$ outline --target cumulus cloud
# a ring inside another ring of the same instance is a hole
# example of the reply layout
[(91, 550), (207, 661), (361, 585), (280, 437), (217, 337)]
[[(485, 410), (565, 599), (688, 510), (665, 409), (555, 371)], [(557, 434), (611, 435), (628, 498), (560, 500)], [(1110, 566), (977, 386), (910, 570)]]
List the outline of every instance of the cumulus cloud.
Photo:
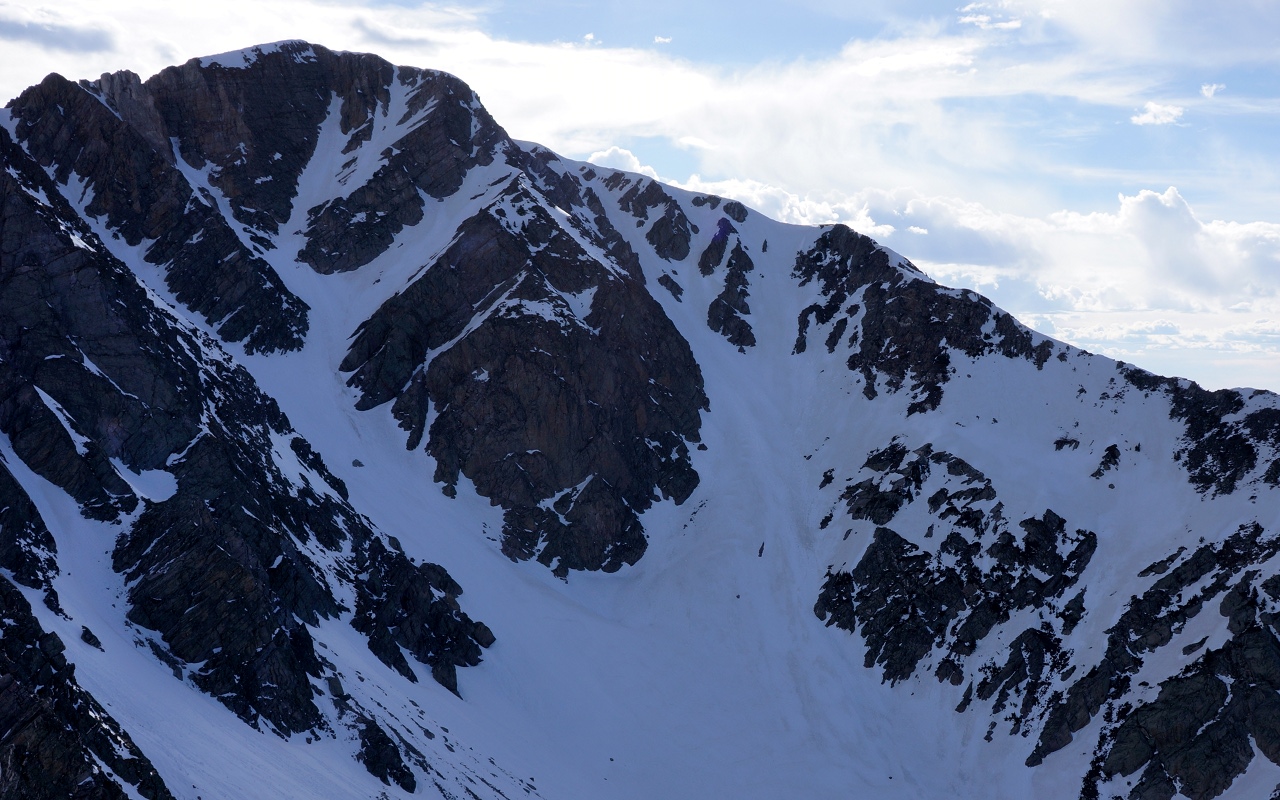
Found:
[(668, 44), (672, 42), (672, 37), (667, 37), (659, 36), (655, 35), (653, 40), (654, 44)]
[[(829, 206), (857, 228), (852, 212), (875, 224), (878, 239), (899, 251), (943, 284), (975, 288), (1034, 327), (1067, 342), (1166, 374), (1187, 375), (1213, 388), (1249, 383), (1280, 389), (1280, 326), (1270, 320), (1280, 319), (1280, 223), (1204, 220), (1176, 187), (1119, 196), (1113, 209), (1086, 213), (1062, 211), (1036, 217), (1012, 214), (953, 197), (928, 197), (909, 191), (866, 191)], [(911, 236), (912, 228), (929, 229), (929, 237)]]
[(1130, 121), (1136, 125), (1163, 125), (1176, 122), (1184, 112), (1184, 108), (1174, 105), (1165, 105), (1149, 101), (1144, 104), (1144, 109), (1142, 113), (1130, 117)]
[(756, 180), (739, 178), (719, 180), (707, 180), (695, 174), (686, 181), (671, 181), (675, 185), (694, 192), (713, 194), (738, 200), (772, 218), (789, 223), (809, 226), (836, 223), (844, 223), (869, 236), (881, 239), (891, 236), (896, 230), (894, 225), (876, 222), (864, 192), (853, 195), (830, 194), (823, 196), (801, 195)]
[(594, 152), (586, 159), (589, 163), (606, 168), (642, 174), (655, 179), (659, 179), (658, 173), (650, 166), (642, 164), (636, 155), (629, 150), (614, 145), (605, 150)]

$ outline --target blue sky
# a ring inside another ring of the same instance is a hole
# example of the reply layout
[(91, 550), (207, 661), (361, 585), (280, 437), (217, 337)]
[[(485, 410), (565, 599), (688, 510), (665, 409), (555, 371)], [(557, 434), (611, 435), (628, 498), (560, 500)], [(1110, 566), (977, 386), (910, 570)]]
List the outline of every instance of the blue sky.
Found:
[(777, 217), (800, 222), (846, 221), (906, 255), (944, 283), (975, 287), (1037, 328), (1064, 340), (1169, 374), (1190, 376), (1211, 387), (1245, 385), (1280, 389), (1280, 103), (1280, 2), (997, 0), (990, 2), (674, 2), (508, 1), (441, 3), (363, 0), (227, 0), (191, 8), (149, 0), (41, 3), (0, 0), (0, 94), (10, 97), (52, 70), (77, 78), (126, 67), (147, 76), (168, 63), (283, 38), (305, 38), (335, 48), (378, 52), (399, 63), (447, 69), (469, 82), (508, 131), (576, 158), (649, 172), (672, 182), (735, 196)]

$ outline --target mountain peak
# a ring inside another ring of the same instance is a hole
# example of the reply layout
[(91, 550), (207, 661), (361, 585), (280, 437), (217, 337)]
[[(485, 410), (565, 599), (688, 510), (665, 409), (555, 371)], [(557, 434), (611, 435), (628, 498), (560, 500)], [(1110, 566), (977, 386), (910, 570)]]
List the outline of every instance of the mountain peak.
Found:
[(144, 79), (126, 70), (75, 83), (54, 74), (7, 105), (0, 137), (0, 595), (6, 622), (0, 641), (0, 754), (7, 763), (58, 763), (59, 769), (4, 772), (32, 797), (88, 785), (105, 797), (277, 797), (286, 785), (311, 796), (630, 797), (918, 796), (1208, 798), (1269, 793), (1280, 758), (1280, 537), (1280, 400), (1269, 392), (1211, 391), (1073, 348), (1033, 331), (974, 291), (941, 286), (902, 256), (843, 224), (809, 228), (777, 222), (740, 202), (569, 159), (509, 136), (458, 77), (287, 40), (187, 62)]

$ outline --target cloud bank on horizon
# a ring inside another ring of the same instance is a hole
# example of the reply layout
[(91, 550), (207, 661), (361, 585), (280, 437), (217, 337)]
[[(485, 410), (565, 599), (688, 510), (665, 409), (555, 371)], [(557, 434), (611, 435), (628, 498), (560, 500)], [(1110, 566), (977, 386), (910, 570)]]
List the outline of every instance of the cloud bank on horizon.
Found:
[(1207, 6), (1184, 0), (1002, 0), (968, 3), (808, 0), (687, 3), (660, 0), (647, 3), (489, 0), (423, 3), (406, 0), (226, 0), (218, 4), (164, 4), (151, 0), (26, 2), (0, 1), (0, 96), (11, 97), (52, 71), (79, 78), (126, 68), (146, 76), (171, 63), (269, 41), (300, 37), (338, 49), (374, 51), (394, 61), (448, 70), (468, 81), (512, 135), (544, 144), (562, 154), (738, 198), (777, 218), (804, 223), (846, 222), (900, 251), (942, 282), (975, 287), (1030, 324), (1060, 339), (1164, 373), (1190, 376), (1211, 388), (1246, 385), (1280, 390), (1280, 158), (1272, 145), (1277, 128), (1280, 7), (1243, 0)]

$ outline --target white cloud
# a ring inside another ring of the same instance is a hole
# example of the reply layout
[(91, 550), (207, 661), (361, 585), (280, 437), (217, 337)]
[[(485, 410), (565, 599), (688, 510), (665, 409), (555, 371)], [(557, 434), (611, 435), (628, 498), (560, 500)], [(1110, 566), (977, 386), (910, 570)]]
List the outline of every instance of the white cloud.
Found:
[(1130, 117), (1130, 121), (1136, 125), (1162, 125), (1176, 122), (1184, 112), (1184, 108), (1173, 105), (1165, 105), (1149, 101), (1144, 104), (1144, 112)]
[(658, 173), (650, 166), (642, 164), (634, 153), (629, 150), (611, 145), (608, 149), (592, 153), (587, 159), (589, 163), (606, 168), (642, 174), (655, 179), (659, 179)]
[(85, 52), (90, 53), (112, 51), (117, 45), (114, 27), (105, 20), (82, 19), (62, 15), (57, 10), (48, 8), (25, 8), (0, 1), (0, 39), (26, 43), (51, 50), (68, 53)]
[[(1163, 373), (1189, 376), (1213, 388), (1245, 384), (1280, 389), (1280, 326), (1271, 320), (1280, 319), (1280, 223), (1203, 220), (1175, 187), (1159, 192), (1148, 190), (1120, 196), (1113, 210), (1086, 213), (1063, 211), (1036, 217), (1010, 214), (952, 197), (926, 197), (912, 191), (866, 191), (827, 206), (858, 228), (851, 211), (880, 230), (871, 234), (900, 252), (942, 283), (978, 289), (1031, 325), (1062, 340)], [(928, 229), (930, 236), (905, 238), (915, 228)]]
[(696, 136), (682, 136), (676, 139), (676, 144), (685, 149), (704, 150), (710, 150), (715, 149), (714, 145)]
[(672, 37), (655, 36), (653, 40), (654, 44), (668, 44), (672, 42)]
[[(1001, 19), (997, 16), (983, 13), (968, 13), (956, 19), (961, 24), (968, 24), (973, 25), (983, 30), (1015, 30), (1021, 28), (1022, 24), (1021, 19)], [(971, 4), (961, 9), (962, 13), (967, 10), (975, 10), (979, 8), (988, 8), (987, 4)]]
[(1205, 83), (1200, 88), (1200, 92), (1203, 97), (1212, 99), (1218, 92), (1226, 89), (1226, 85), (1219, 83)]

